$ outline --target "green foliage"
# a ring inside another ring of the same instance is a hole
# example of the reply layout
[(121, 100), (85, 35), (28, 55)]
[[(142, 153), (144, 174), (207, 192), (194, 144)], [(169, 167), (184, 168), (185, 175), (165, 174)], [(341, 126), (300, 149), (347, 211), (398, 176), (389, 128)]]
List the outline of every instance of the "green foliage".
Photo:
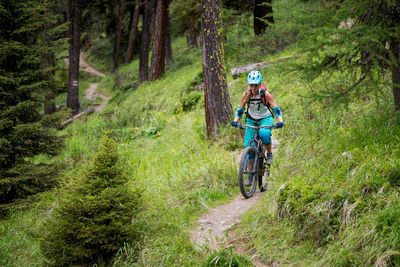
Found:
[(207, 260), (200, 266), (204, 267), (217, 266), (224, 267), (233, 266), (231, 267), (253, 266), (252, 262), (246, 258), (233, 252), (233, 251), (232, 247), (228, 249), (224, 249), (220, 251), (217, 251), (210, 255)]
[(200, 87), (200, 89), (204, 81), (203, 80), (203, 73), (201, 72), (200, 71), (188, 85), (185, 90), (187, 94), (188, 93), (189, 93), (196, 90), (196, 89), (199, 90), (199, 85)]
[[(99, 87), (114, 97), (103, 111), (74, 122), (62, 131), (68, 138), (61, 159), (69, 163), (72, 167), (61, 176), (75, 178), (61, 189), (59, 202), (44, 199), (39, 210), (34, 207), (25, 213), (15, 213), (0, 224), (0, 254), (0, 263), (6, 265), (46, 265), (39, 248), (38, 236), (43, 235), (41, 242), (42, 250), (49, 258), (56, 257), (66, 265), (107, 261), (116, 253), (113, 266), (209, 266), (234, 263), (245, 266), (251, 263), (228, 250), (212, 253), (195, 250), (188, 237), (188, 232), (200, 215), (213, 206), (229, 200), (237, 191), (237, 154), (243, 145), (238, 129), (228, 128), (222, 129), (220, 138), (211, 142), (205, 138), (204, 113), (200, 104), (195, 104), (198, 92), (192, 89), (201, 68), (201, 54), (199, 49), (186, 49), (184, 37), (174, 41), (175, 60), (163, 78), (152, 83), (143, 83), (134, 90), (128, 88), (137, 78), (137, 61), (120, 69), (118, 75), (103, 78)], [(273, 133), (281, 142), (275, 157), (269, 189), (258, 203), (256, 208), (241, 220), (241, 238), (267, 264), (314, 266), (358, 266), (386, 264), (398, 265), (399, 227), (398, 223), (399, 149), (399, 116), (386, 104), (391, 94), (386, 74), (373, 70), (371, 78), (358, 87), (358, 94), (348, 94), (340, 104), (326, 97), (311, 102), (305, 81), (312, 80), (311, 88), (317, 92), (332, 88), (341, 92), (355, 81), (351, 76), (344, 77), (337, 72), (332, 76), (315, 77), (313, 72), (303, 72), (302, 76), (284, 71), (289, 65), (283, 64), (261, 70), (268, 88), (283, 111), (286, 127)], [(251, 25), (251, 13), (245, 13), (239, 19), (226, 11), (224, 15), (225, 26), (223, 30), (228, 66), (266, 60), (265, 56), (281, 49), (296, 39), (302, 43), (274, 57), (299, 54), (296, 50), (308, 45), (316, 49), (321, 40), (336, 45), (332, 51), (326, 46), (318, 48), (324, 52), (316, 57), (311, 67), (321, 65), (321, 58), (352, 49), (353, 43), (336, 42), (331, 37), (341, 19), (331, 8), (347, 1), (297, 1), (281, 0), (274, 2), (274, 17), (278, 23), (261, 37), (253, 38), (252, 28), (229, 22), (233, 21)], [(84, 176), (80, 174), (86, 159), (91, 158), (105, 129), (112, 129), (124, 169), (117, 168), (118, 160), (113, 156), (116, 151), (109, 146), (103, 148), (108, 153), (99, 153), (98, 161)], [(143, 229), (138, 217), (134, 217), (132, 228), (120, 225), (129, 220), (124, 216), (142, 205), (147, 207), (139, 217), (146, 222)], [(243, 91), (241, 87), (243, 81), (229, 81), (230, 94), (235, 107)], [(177, 101), (187, 102), (191, 112), (172, 112)], [(142, 195), (137, 202), (137, 195), (125, 197), (133, 183), (142, 189)], [(310, 8), (317, 17), (312, 20), (305, 11)], [(78, 249), (66, 241), (78, 240)], [(118, 181), (117, 177), (127, 177), (128, 184)], [(108, 42), (100, 51), (111, 51)], [(292, 24), (287, 22), (298, 22), (297, 15), (302, 15), (301, 23)], [(331, 10), (323, 15), (319, 11), (327, 7)], [(47, 219), (39, 231), (37, 226), (43, 219)], [(47, 159), (30, 158), (29, 163)], [(348, 68), (338, 69), (348, 75)], [(115, 212), (120, 209), (124, 211), (123, 216)], [(104, 182), (99, 177), (112, 177)], [(304, 66), (304, 57), (297, 60)], [(98, 252), (103, 252), (104, 258), (99, 257)], [(119, 219), (116, 223), (110, 215)]]
[[(400, 244), (400, 223), (399, 219), (400, 213), (400, 204), (397, 203), (387, 207), (385, 210), (378, 213), (376, 221), (376, 228), (379, 233), (386, 237), (388, 242), (387, 247), (393, 249), (397, 249)], [(399, 264), (399, 262), (396, 263)]]
[[(2, 27), (0, 31), (0, 110), (0, 181), (3, 185), (0, 194), (0, 203), (11, 202), (15, 197), (24, 197), (31, 193), (38, 192), (39, 188), (48, 189), (50, 184), (54, 184), (55, 176), (54, 168), (50, 166), (42, 166), (38, 169), (34, 166), (27, 166), (25, 159), (40, 154), (56, 155), (59, 151), (62, 145), (61, 139), (57, 138), (51, 129), (67, 116), (67, 112), (63, 111), (52, 115), (43, 116), (43, 109), (44, 97), (51, 88), (59, 86), (51, 73), (52, 67), (47, 68), (43, 62), (43, 58), (57, 49), (45, 41), (44, 25), (53, 23), (54, 16), (46, 15), (46, 2), (39, 0), (35, 1), (11, 1), (0, 4), (0, 9), (2, 13), (0, 20)], [(56, 28), (46, 34), (54, 36), (61, 28)], [(57, 45), (62, 46), (61, 40)]]
[[(359, 98), (355, 95), (347, 95), (346, 104), (327, 105), (328, 101), (315, 101), (298, 95), (308, 95), (307, 88), (294, 73), (281, 72), (285, 66), (277, 66), (268, 69), (269, 89), (283, 110), (286, 127), (281, 130), (274, 131), (281, 143), (274, 159), (271, 186), (264, 203), (243, 224), (247, 226), (243, 236), (255, 238), (250, 242), (267, 261), (272, 260), (284, 265), (300, 261), (303, 266), (354, 266), (372, 265), (380, 263), (395, 264), (398, 256), (397, 225), (393, 221), (397, 210), (399, 154), (398, 136), (400, 131), (399, 114), (392, 111), (391, 107), (380, 102), (390, 97), (391, 89), (389, 84), (366, 84), (362, 86), (379, 86), (380, 94), (376, 95), (364, 93), (364, 98)], [(314, 85), (319, 89), (324, 84), (320, 81)], [(267, 216), (260, 216), (265, 210), (269, 206)], [(285, 234), (281, 236), (274, 231), (281, 231)], [(273, 202), (278, 204), (274, 207), (270, 207)]]
[(193, 34), (196, 36), (200, 35), (200, 2), (196, 0), (176, 0), (171, 3), (170, 8), (172, 17), (174, 17), (176, 26), (178, 33)]
[(93, 41), (92, 40), (92, 44), (88, 50), (88, 55), (87, 60), (90, 64), (94, 66), (99, 70), (103, 72), (108, 72), (110, 68), (113, 50), (113, 44), (111, 39), (100, 36), (100, 37)]
[[(399, 39), (399, 23), (400, 7), (399, 3), (392, 1), (361, 1), (347, 0), (338, 2), (326, 1), (311, 1), (305, 4), (298, 1), (290, 1), (296, 3), (287, 5), (287, 10), (291, 15), (291, 20), (279, 26), (290, 29), (298, 34), (299, 43), (298, 47), (302, 53), (303, 59), (295, 63), (291, 69), (302, 70), (299, 74), (312, 88), (314, 97), (321, 99), (332, 100), (333, 104), (340, 100), (346, 102), (349, 95), (353, 96), (362, 97), (365, 92), (379, 95), (383, 92), (381, 88), (370, 85), (390, 83), (382, 74), (386, 74), (389, 64), (398, 64), (398, 60), (389, 49), (389, 45)], [(387, 105), (392, 101), (386, 100)], [(288, 1), (279, 1), (283, 3)], [(307, 8), (308, 12), (304, 12)]]
[(103, 264), (109, 262), (114, 255), (125, 242), (134, 242), (139, 240), (140, 225), (138, 223), (138, 213), (142, 206), (140, 194), (138, 190), (133, 191), (127, 185), (127, 178), (122, 175), (114, 142), (108, 132), (102, 139), (96, 156), (90, 165), (83, 179), (77, 178), (65, 186), (62, 196), (57, 207), (52, 210), (47, 220), (43, 225), (44, 234), (41, 240), (41, 251), (51, 262), (59, 264)]
[(172, 112), (175, 113), (183, 112), (184, 111), (188, 111), (195, 107), (196, 105), (203, 96), (203, 92), (195, 91), (194, 91), (187, 94), (183, 94), (183, 95), (178, 103), (177, 103)]
[(58, 164), (53, 164), (49, 165), (45, 164), (36, 165), (27, 163), (25, 164), (19, 164), (7, 171), (7, 175), (0, 178), (0, 203), (7, 203), (11, 199), (21, 199), (27, 196), (36, 194), (47, 190), (58, 184), (56, 177), (60, 168), (65, 166)]

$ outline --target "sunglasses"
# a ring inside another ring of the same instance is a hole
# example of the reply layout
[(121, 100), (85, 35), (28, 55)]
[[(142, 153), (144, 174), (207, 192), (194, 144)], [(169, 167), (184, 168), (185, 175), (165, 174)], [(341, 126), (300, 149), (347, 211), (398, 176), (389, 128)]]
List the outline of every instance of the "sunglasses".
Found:
[(250, 87), (258, 87), (260, 85), (258, 84), (250, 84)]

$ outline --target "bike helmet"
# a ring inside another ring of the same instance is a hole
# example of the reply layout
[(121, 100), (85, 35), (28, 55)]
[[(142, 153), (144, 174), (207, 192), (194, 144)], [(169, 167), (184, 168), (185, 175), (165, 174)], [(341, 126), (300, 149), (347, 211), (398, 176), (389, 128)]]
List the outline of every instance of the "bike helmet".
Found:
[(248, 74), (247, 81), (248, 84), (261, 84), (262, 80), (262, 76), (260, 72), (255, 70), (252, 71)]

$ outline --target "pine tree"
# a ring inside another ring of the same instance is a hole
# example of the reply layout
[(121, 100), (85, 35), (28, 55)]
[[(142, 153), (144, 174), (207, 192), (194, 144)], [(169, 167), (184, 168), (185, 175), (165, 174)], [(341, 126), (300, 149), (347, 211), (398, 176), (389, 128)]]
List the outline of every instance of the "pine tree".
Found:
[(165, 71), (165, 52), (166, 34), (168, 11), (168, 0), (157, 0), (157, 6), (155, 16), (155, 22), (153, 30), (153, 45), (150, 71), (149, 80), (153, 81), (160, 78), (164, 75)]
[(111, 73), (115, 73), (117, 71), (119, 63), (119, 55), (121, 39), (122, 29), (122, 24), (124, 15), (125, 5), (125, 0), (120, 0), (118, 11), (118, 16), (116, 22), (115, 38), (114, 43), (113, 58), (112, 60)]
[[(400, 1), (382, 0), (344, 0), (339, 2), (333, 1), (318, 1), (307, 15), (302, 11), (289, 11), (293, 28), (298, 33), (298, 38), (302, 39), (304, 55), (307, 63), (297, 67), (303, 70), (304, 76), (308, 81), (324, 76), (326, 90), (319, 92), (314, 92), (318, 96), (337, 100), (341, 99), (345, 100), (350, 94), (357, 95), (357, 91), (366, 81), (375, 85), (367, 87), (372, 91), (376, 91), (379, 84), (383, 84), (382, 75), (387, 68), (391, 73), (394, 105), (395, 110), (400, 110), (400, 5)], [(319, 36), (317, 40), (309, 37)], [(308, 9), (312, 6), (308, 5)]]
[(128, 45), (128, 49), (125, 61), (125, 63), (129, 63), (133, 60), (134, 52), (135, 41), (137, 36), (138, 29), (138, 25), (140, 13), (141, 4), (141, 0), (137, 0), (137, 2), (135, 6), (134, 12), (130, 28), (130, 33)]
[(69, 25), (68, 29), (69, 45), (69, 75), (67, 101), (67, 107), (72, 109), (74, 115), (80, 112), (79, 89), (79, 76), (80, 54), (80, 41), (81, 13), (82, 13), (81, 6), (81, 0), (67, 0), (67, 17)]
[(139, 60), (139, 81), (141, 82), (145, 81), (149, 79), (149, 70), (148, 63), (149, 59), (150, 41), (150, 33), (151, 19), (153, 12), (154, 14), (153, 8), (157, 0), (149, 0), (144, 2), (143, 9), (143, 19), (141, 37), (140, 57)]
[(51, 86), (56, 86), (54, 80), (43, 60), (48, 53), (52, 50), (45, 38), (43, 26), (52, 18), (47, 13), (46, 1), (37, 0), (27, 1), (20, 0), (0, 1), (0, 62), (0, 203), (7, 203), (16, 198), (22, 198), (41, 191), (53, 185), (55, 181), (56, 170), (54, 166), (36, 166), (29, 163), (24, 159), (40, 154), (55, 154), (60, 150), (61, 140), (51, 133), (51, 129), (61, 120), (61, 113), (43, 116), (43, 104), (45, 100), (44, 96)]
[(100, 143), (99, 151), (91, 163), (83, 179), (75, 179), (63, 188), (59, 204), (51, 213), (43, 225), (43, 235), (41, 239), (41, 251), (51, 262), (63, 265), (97, 264), (101, 266), (108, 263), (118, 250), (126, 242), (133, 242), (138, 241), (140, 237), (139, 233), (138, 214), (142, 207), (140, 194), (138, 190), (133, 190), (127, 186), (127, 178), (122, 174), (115, 143), (110, 136), (110, 133), (106, 133)]
[(185, 36), (187, 41), (187, 45), (190, 47), (199, 46), (200, 42), (201, 35), (200, 28), (201, 21), (200, 20), (200, 1), (196, 0), (175, 0), (171, 2), (171, 13), (175, 23), (180, 32), (183, 32)]
[(205, 111), (207, 130), (207, 135), (211, 136), (217, 133), (220, 127), (228, 122), (232, 113), (232, 107), (230, 101), (227, 83), (224, 50), (221, 35), (221, 18), (219, 0), (203, 0), (201, 3), (201, 17), (202, 39), (202, 59), (204, 83)]
[(254, 5), (253, 13), (254, 27), (253, 25), (255, 35), (260, 35), (265, 32), (265, 31), (268, 26), (267, 22), (265, 21), (268, 21), (268, 23), (274, 23), (273, 12), (271, 2), (272, 4), (272, 0), (255, 0)]

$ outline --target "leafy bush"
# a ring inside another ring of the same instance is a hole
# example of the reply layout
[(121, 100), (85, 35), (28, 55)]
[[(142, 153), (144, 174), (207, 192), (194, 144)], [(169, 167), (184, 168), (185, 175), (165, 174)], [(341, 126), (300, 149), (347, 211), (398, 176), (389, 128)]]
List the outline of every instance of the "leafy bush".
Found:
[(193, 91), (197, 89), (196, 88), (200, 85), (203, 84), (204, 80), (203, 79), (203, 73), (202, 71), (198, 73), (197, 74), (194, 78), (189, 84), (186, 88), (185, 90), (188, 94), (189, 93)]
[(103, 264), (109, 262), (124, 242), (133, 242), (139, 240), (139, 234), (137, 218), (141, 205), (141, 197), (138, 191), (133, 191), (126, 185), (127, 179), (121, 173), (114, 141), (110, 138), (111, 134), (107, 133), (102, 139), (99, 150), (83, 179), (77, 178), (64, 187), (58, 206), (53, 209), (43, 226), (43, 236), (40, 243), (42, 253), (53, 263), (69, 265), (74, 264)]
[(175, 114), (185, 111), (191, 110), (191, 109), (195, 107), (203, 95), (203, 91), (202, 87), (203, 81), (203, 76), (202, 72), (199, 72), (187, 86), (181, 94), (180, 100), (175, 106), (172, 111)]

